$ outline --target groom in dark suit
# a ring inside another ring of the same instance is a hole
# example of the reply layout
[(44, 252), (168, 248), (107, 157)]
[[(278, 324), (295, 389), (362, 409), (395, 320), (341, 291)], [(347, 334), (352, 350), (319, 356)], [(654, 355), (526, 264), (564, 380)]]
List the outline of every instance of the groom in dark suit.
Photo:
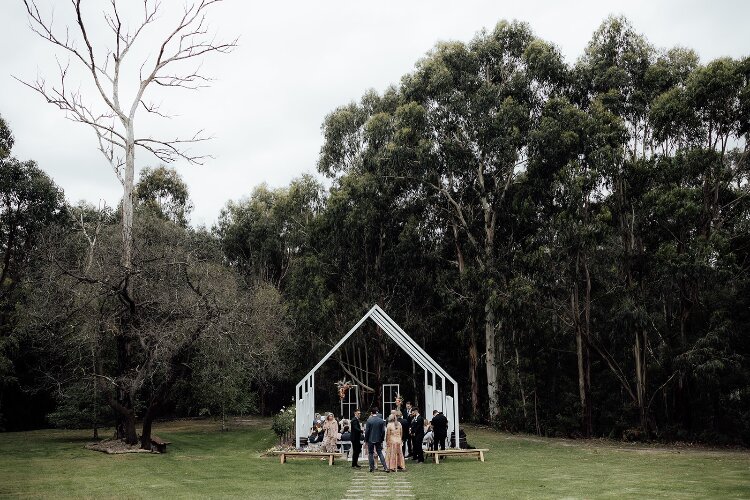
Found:
[(369, 471), (373, 473), (375, 469), (374, 458), (374, 453), (376, 452), (385, 472), (390, 472), (387, 466), (382, 450), (382, 445), (385, 438), (386, 430), (386, 423), (382, 417), (378, 413), (378, 408), (374, 406), (371, 410), (371, 415), (366, 422), (365, 435), (365, 440), (368, 446), (369, 460)]

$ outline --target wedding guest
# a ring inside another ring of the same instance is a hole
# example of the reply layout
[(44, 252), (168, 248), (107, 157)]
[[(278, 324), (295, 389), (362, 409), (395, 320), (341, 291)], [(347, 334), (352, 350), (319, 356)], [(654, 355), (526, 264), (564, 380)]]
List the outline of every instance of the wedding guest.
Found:
[(342, 418), (339, 423), (342, 434), (343, 432), (344, 427), (351, 427), (351, 422), (349, 419), (345, 418), (342, 417)]
[(358, 462), (362, 447), (361, 441), (362, 435), (362, 430), (360, 420), (361, 411), (357, 408), (354, 413), (354, 418), (351, 422), (352, 459), (352, 468), (361, 468)]
[(424, 419), (419, 412), (419, 408), (413, 406), (412, 411), (412, 419), (410, 428), (412, 440), (411, 442), (412, 448), (411, 452), (413, 460), (421, 463), (424, 462), (424, 457), (423, 453), (422, 442), (424, 435)]
[(405, 416), (407, 420), (406, 433), (407, 437), (406, 441), (407, 445), (405, 452), (405, 458), (411, 457), (412, 453), (412, 448), (411, 446), (412, 442), (410, 430), (411, 424), (413, 418), (412, 413), (412, 405), (411, 401), (407, 401), (405, 405), (406, 407)]
[(430, 436), (429, 442), (427, 447), (425, 449), (425, 440), (424, 436), (422, 442), (423, 446), (423, 450), (432, 450), (434, 441), (433, 429), (430, 421), (424, 418), (424, 434), (425, 436), (429, 434)]
[(397, 412), (397, 416), (398, 420), (402, 427), (402, 452), (406, 459), (407, 452), (407, 448), (409, 440), (409, 423), (407, 419), (406, 419), (401, 412)]
[(374, 456), (376, 452), (385, 472), (390, 472), (387, 465), (382, 451), (382, 447), (386, 432), (386, 424), (382, 417), (379, 415), (377, 407), (372, 407), (370, 416), (366, 423), (365, 434), (365, 440), (367, 443), (369, 459), (369, 469), (371, 473), (375, 471)]
[[(342, 432), (339, 437), (339, 440), (343, 442), (350, 441), (351, 441), (351, 434), (349, 426), (348, 425), (343, 427)], [(344, 452), (348, 452), (351, 446), (350, 444), (344, 444), (343, 446), (343, 450)]]
[(442, 412), (434, 409), (431, 423), (434, 436), (434, 443), (433, 447), (436, 451), (438, 449), (445, 450), (445, 442), (447, 437), (448, 425), (448, 420)]
[(333, 413), (328, 413), (326, 420), (323, 426), (324, 433), (323, 446), (325, 452), (337, 452), (337, 447), (338, 429), (339, 431), (338, 423), (335, 419)]
[(316, 427), (312, 427), (310, 433), (308, 437), (308, 442), (309, 444), (313, 444), (318, 442), (318, 431)]
[(386, 432), (387, 462), (388, 469), (393, 470), (405, 470), (405, 461), (402, 449), (402, 441), (403, 429), (395, 413), (389, 416)]
[(422, 440), (422, 445), (423, 449), (430, 450), (432, 450), (434, 445), (434, 436), (433, 431), (429, 428), (427, 429), (429, 429), (425, 434)]

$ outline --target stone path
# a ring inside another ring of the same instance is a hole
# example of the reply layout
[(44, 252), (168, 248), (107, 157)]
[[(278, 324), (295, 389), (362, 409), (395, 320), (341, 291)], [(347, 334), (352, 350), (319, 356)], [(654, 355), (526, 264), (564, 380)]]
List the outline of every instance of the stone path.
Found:
[(351, 484), (342, 498), (342, 500), (360, 500), (384, 498), (388, 497), (393, 498), (415, 498), (412, 486), (408, 478), (408, 472), (404, 472), (386, 473), (380, 470), (370, 474), (365, 466), (363, 469), (355, 471)]

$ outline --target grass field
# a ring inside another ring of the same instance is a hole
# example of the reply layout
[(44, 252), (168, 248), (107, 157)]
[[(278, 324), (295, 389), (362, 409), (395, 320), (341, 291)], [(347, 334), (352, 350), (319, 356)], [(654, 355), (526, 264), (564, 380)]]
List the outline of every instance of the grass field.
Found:
[[(16, 498), (223, 498), (227, 497), (273, 499), (282, 498), (341, 499), (351, 481), (353, 471), (345, 462), (331, 467), (317, 460), (298, 460), (282, 465), (274, 458), (261, 458), (261, 453), (275, 443), (269, 420), (254, 420), (222, 434), (214, 421), (193, 421), (158, 424), (154, 432), (173, 442), (167, 454), (107, 455), (83, 449), (91, 431), (49, 430), (0, 434), (0, 496)], [(750, 453), (733, 451), (635, 446), (609, 442), (557, 440), (503, 434), (467, 426), (468, 440), (473, 446), (491, 448), (484, 463), (469, 459), (449, 458), (439, 465), (407, 463), (407, 476), (418, 499), (515, 498), (750, 498)]]

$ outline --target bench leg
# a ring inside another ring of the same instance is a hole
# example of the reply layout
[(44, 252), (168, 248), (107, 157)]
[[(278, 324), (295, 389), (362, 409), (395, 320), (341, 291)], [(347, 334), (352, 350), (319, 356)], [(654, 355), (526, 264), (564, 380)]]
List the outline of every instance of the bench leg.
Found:
[(283, 464), (284, 464), (286, 460), (285, 459), (285, 454), (282, 453), (280, 456), (280, 463)]
[(436, 453), (434, 455), (435, 464), (439, 464), (439, 455), (440, 454)]
[(485, 462), (483, 451), (479, 451), (479, 458), (481, 462)]
[(332, 466), (333, 465), (334, 457), (333, 455), (329, 455), (329, 466)]

